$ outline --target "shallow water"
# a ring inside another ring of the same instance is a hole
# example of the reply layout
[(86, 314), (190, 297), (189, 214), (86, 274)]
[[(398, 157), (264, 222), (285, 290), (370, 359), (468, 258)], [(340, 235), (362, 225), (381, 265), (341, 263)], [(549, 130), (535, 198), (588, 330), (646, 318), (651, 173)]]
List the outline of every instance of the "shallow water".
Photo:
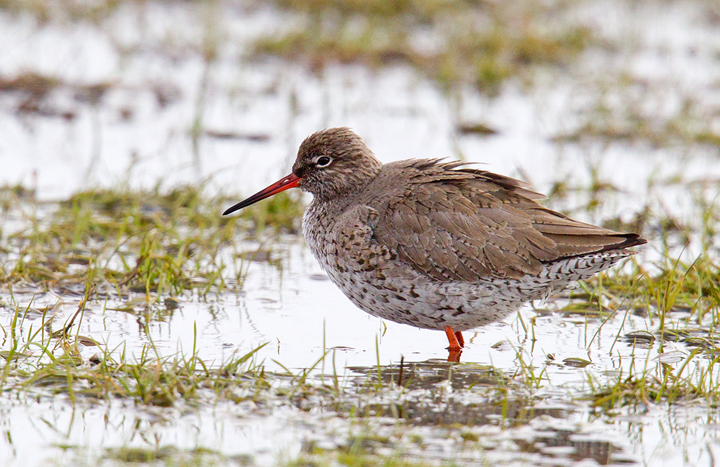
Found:
[[(575, 11), (579, 20), (595, 26), (620, 47), (615, 51), (591, 50), (566, 71), (540, 70), (530, 86), (514, 79), (493, 100), (466, 88), (448, 95), (409, 66), (394, 65), (372, 70), (356, 65), (332, 65), (317, 75), (303, 66), (275, 59), (249, 60), (246, 49), (256, 37), (294, 25), (294, 17), (269, 7), (238, 4), (151, 3), (124, 4), (97, 25), (87, 20), (40, 23), (29, 14), (0, 11), (0, 76), (6, 79), (32, 72), (60, 80), (31, 113), (23, 110), (27, 94), (0, 91), (0, 184), (24, 184), (42, 200), (60, 200), (82, 189), (125, 184), (133, 188), (205, 183), (209, 193), (237, 193), (238, 200), (288, 173), (299, 141), (320, 127), (351, 125), (384, 162), (413, 157), (457, 157), (488, 164), (482, 168), (523, 178), (545, 193), (562, 180), (572, 189), (567, 197), (550, 200), (552, 206), (594, 223), (616, 215), (628, 221), (646, 205), (658, 215), (669, 214), (697, 227), (700, 198), (714, 199), (720, 177), (717, 145), (593, 139), (562, 143), (553, 138), (580, 128), (599, 101), (621, 116), (635, 105), (658, 118), (676, 113), (689, 98), (694, 104), (692, 118), (717, 126), (720, 39), (702, 3), (639, 3), (591, 2)], [(716, 413), (701, 403), (651, 404), (604, 412), (582, 399), (590, 392), (588, 380), (606, 381), (618, 374), (658, 367), (659, 342), (646, 346), (615, 338), (636, 330), (657, 330), (657, 318), (620, 313), (605, 322), (598, 317), (547, 312), (565, 305), (564, 298), (527, 307), (504, 321), (467, 333), (462, 365), (449, 369), (445, 334), (384, 322), (360, 312), (329, 282), (299, 237), (286, 236), (272, 243), (271, 255), (283, 266), (251, 261), (242, 292), (202, 298), (188, 292), (177, 309), (137, 304), (132, 311), (120, 311), (132, 297), (90, 302), (79, 331), (111, 349), (135, 355), (151, 340), (162, 356), (190, 352), (194, 344), (203, 360), (218, 363), (267, 343), (256, 355), (270, 373), (310, 368), (330, 349), (313, 373), (311, 384), (321, 385), (336, 370), (346, 391), (341, 403), (372, 408), (361, 417), (336, 410), (321, 396), (300, 407), (278, 397), (260, 405), (251, 401), (160, 408), (123, 400), (70, 402), (66, 394), (52, 395), (40, 388), (4, 391), (0, 411), (2, 465), (95, 464), (115, 465), (106, 448), (211, 448), (227, 465), (275, 465), (323, 449), (339, 449), (359, 443), (369, 452), (434, 463), (557, 465), (584, 464), (707, 465), (719, 456)], [(82, 298), (80, 290), (60, 297), (28, 286), (1, 293), (0, 324), (7, 330), (16, 307), (56, 305), (56, 324), (71, 318)], [(498, 374), (511, 378), (524, 368), (544, 372), (541, 390), (513, 387), (504, 403), (496, 394)], [(372, 398), (362, 391), (377, 375), (397, 381), (401, 358), (408, 387), (403, 391), (389, 386)], [(477, 120), (499, 132), (487, 137), (461, 135), (456, 126)], [(617, 189), (600, 193), (600, 208), (585, 210), (593, 177)], [(675, 369), (692, 350), (686, 344), (667, 342), (663, 351), (676, 353)], [(3, 218), (3, 237), (23, 228), (24, 215)], [(663, 253), (653, 241), (638, 259), (647, 268)], [(213, 62), (202, 60), (203, 43), (220, 37)], [(41, 325), (41, 313), (29, 314), (21, 331)], [(569, 357), (593, 362), (582, 369), (562, 362)], [(705, 368), (710, 362), (698, 354), (687, 369)], [(623, 72), (644, 81), (618, 85)], [(692, 243), (682, 254), (694, 259), (700, 247)], [(108, 85), (97, 99), (87, 85)], [(678, 312), (671, 320), (684, 329), (686, 317)], [(89, 346), (81, 352), (87, 361), (99, 350)], [(647, 226), (651, 241), (658, 226)]]

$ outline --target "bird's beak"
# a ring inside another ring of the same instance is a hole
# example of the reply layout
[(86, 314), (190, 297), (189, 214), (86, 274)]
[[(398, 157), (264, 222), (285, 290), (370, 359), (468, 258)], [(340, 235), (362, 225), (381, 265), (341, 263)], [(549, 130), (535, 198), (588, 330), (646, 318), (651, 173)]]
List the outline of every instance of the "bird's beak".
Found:
[(238, 203), (224, 211), (223, 215), (227, 215), (253, 204), (259, 201), (291, 188), (298, 186), (301, 178), (292, 173), (291, 174), (244, 200)]

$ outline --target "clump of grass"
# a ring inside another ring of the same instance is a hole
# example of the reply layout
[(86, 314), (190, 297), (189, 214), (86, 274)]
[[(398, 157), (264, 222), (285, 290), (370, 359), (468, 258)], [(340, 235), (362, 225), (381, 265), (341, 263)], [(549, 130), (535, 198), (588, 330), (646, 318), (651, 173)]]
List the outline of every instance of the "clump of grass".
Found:
[(152, 464), (174, 466), (192, 466), (253, 465), (252, 456), (226, 456), (213, 450), (205, 448), (184, 449), (170, 445), (160, 447), (148, 448), (132, 447), (106, 448), (99, 459), (91, 459), (86, 465), (82, 460), (78, 460), (76, 464), (82, 466), (101, 465), (110, 461), (115, 461), (124, 464), (135, 465)]
[(363, 26), (361, 32), (349, 32), (346, 24), (338, 30), (329, 30), (321, 24), (314, 23), (306, 29), (289, 33), (277, 38), (263, 38), (255, 44), (255, 54), (277, 55), (295, 60), (304, 60), (317, 70), (329, 63), (351, 63), (356, 62), (375, 67), (397, 60), (410, 61), (415, 59), (408, 47), (404, 32), (391, 27), (384, 27), (375, 23), (370, 23)]
[[(567, 313), (580, 313), (605, 319), (609, 319), (616, 316), (619, 310), (629, 310), (648, 316), (649, 326), (657, 326), (659, 339), (672, 339), (675, 332), (683, 332), (692, 324), (700, 326), (700, 330), (694, 330), (691, 334), (701, 333), (711, 340), (715, 338), (714, 328), (720, 320), (720, 288), (716, 280), (720, 273), (720, 267), (716, 259), (706, 256), (700, 256), (691, 264), (680, 260), (655, 265), (653, 272), (639, 265), (633, 258), (631, 271), (601, 274), (581, 283), (582, 292), (569, 292), (574, 301), (561, 310)], [(672, 318), (674, 312), (682, 312), (682, 322), (674, 322)]]
[(477, 30), (471, 27), (458, 29), (448, 40), (448, 47), (436, 58), (440, 65), (435, 73), (436, 78), (447, 87), (463, 82), (470, 82), (479, 90), (490, 95), (496, 95), (505, 81), (512, 76), (526, 75), (530, 67), (540, 65), (565, 65), (588, 46), (592, 39), (591, 31), (584, 27), (572, 27), (558, 33), (547, 31), (541, 32), (532, 28), (515, 30), (512, 26), (499, 23), (489, 30)]
[[(379, 455), (362, 448), (360, 444), (343, 449), (328, 451), (313, 447), (306, 453), (287, 463), (287, 467), (316, 466), (321, 467), (337, 465), (341, 465), (351, 467), (367, 467), (371, 466), (386, 467), (429, 467), (431, 464), (409, 460), (401, 454), (389, 455)], [(365, 443), (370, 444), (374, 443), (372, 439), (364, 440)], [(363, 440), (358, 440), (359, 444)]]
[(106, 450), (104, 458), (117, 460), (126, 463), (142, 463), (162, 461), (170, 459), (178, 454), (178, 450), (170, 447), (165, 447), (158, 449), (135, 448), (124, 447)]
[(640, 402), (647, 404), (666, 401), (672, 403), (683, 401), (702, 400), (712, 407), (716, 407), (720, 402), (720, 357), (711, 358), (708, 362), (696, 363), (699, 350), (693, 350), (680, 364), (677, 369), (668, 364), (658, 363), (639, 372), (624, 373), (621, 371), (609, 381), (600, 382), (588, 376), (588, 382), (591, 388), (591, 393), (588, 397), (595, 406), (610, 409), (627, 405), (634, 405)]
[[(0, 326), (5, 336), (0, 387), (23, 391), (41, 387), (52, 393), (67, 393), (73, 402), (78, 397), (109, 400), (116, 397), (133, 399), (140, 404), (167, 407), (182, 401), (189, 402), (209, 399), (211, 395), (219, 397), (226, 391), (232, 392), (240, 389), (266, 387), (263, 367), (255, 360), (255, 355), (262, 345), (243, 355), (237, 355), (219, 364), (211, 364), (198, 357), (196, 344), (189, 356), (181, 354), (162, 358), (152, 342), (145, 345), (137, 356), (127, 355), (125, 349), (105, 349), (91, 338), (79, 334), (85, 302), (84, 301), (70, 321), (53, 333), (53, 318), (46, 319), (44, 314), (40, 327), (23, 332), (23, 325), (27, 311), (16, 306), (14, 318), (5, 326)], [(87, 361), (82, 356), (83, 346), (97, 347), (99, 351)]]
[(92, 105), (98, 104), (106, 93), (113, 85), (109, 82), (97, 82), (89, 84), (74, 83), (61, 80), (56, 77), (34, 72), (22, 72), (12, 76), (0, 76), (0, 92), (11, 93), (19, 97), (15, 108), (18, 114), (32, 114), (50, 117), (59, 117), (69, 121), (74, 119), (77, 114), (76, 110), (66, 105), (59, 105), (47, 98), (54, 92), (60, 89), (72, 92), (76, 101)]
[(163, 194), (158, 191), (96, 190), (80, 193), (57, 205), (44, 208), (43, 220), (33, 217), (28, 219), (29, 227), (7, 237), (7, 251), (1, 255), (0, 284), (8, 285), (20, 282), (43, 284), (45, 288), (74, 287), (84, 284), (86, 277), (91, 276), (104, 292), (120, 292), (127, 290), (160, 296), (164, 291), (175, 294), (197, 286), (201, 294), (229, 287), (224, 274), (227, 268), (235, 268), (236, 285), (241, 285), (241, 270), (223, 254), (224, 248), (237, 249), (237, 239), (251, 239), (267, 225), (296, 232), (303, 207), (297, 198), (282, 195), (243, 214), (244, 221), (221, 217), (222, 207), (230, 202), (224, 199), (210, 199), (203, 196), (200, 188), (182, 187)]
[(335, 12), (344, 15), (360, 15), (376, 17), (392, 18), (400, 16), (410, 16), (427, 21), (431, 20), (437, 13), (455, 8), (464, 2), (450, 2), (443, 0), (276, 0), (273, 2), (284, 8), (306, 12)]

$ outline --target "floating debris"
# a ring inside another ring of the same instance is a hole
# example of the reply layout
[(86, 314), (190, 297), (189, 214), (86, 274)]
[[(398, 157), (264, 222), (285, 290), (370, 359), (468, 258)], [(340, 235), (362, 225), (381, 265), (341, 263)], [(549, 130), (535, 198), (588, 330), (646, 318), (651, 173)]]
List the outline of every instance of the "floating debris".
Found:
[(568, 357), (563, 360), (563, 364), (566, 366), (578, 368), (583, 368), (587, 366), (592, 364), (592, 362), (588, 360), (580, 358), (574, 357)]
[(640, 331), (634, 331), (627, 334), (622, 337), (627, 341), (632, 342), (643, 342), (650, 343), (655, 342), (656, 338), (654, 334), (648, 331), (638, 330)]
[(694, 347), (701, 347), (707, 349), (718, 350), (718, 347), (714, 343), (709, 340), (705, 338), (699, 337), (689, 337), (682, 340), (682, 342), (689, 346)]
[(98, 346), (100, 345), (97, 341), (90, 337), (86, 336), (79, 335), (78, 337), (77, 335), (77, 342), (85, 346)]
[(670, 364), (679, 362), (685, 359), (687, 355), (685, 352), (679, 351), (671, 351), (660, 354), (653, 359), (661, 363), (666, 364)]
[(246, 140), (252, 142), (266, 142), (270, 140), (270, 135), (266, 134), (256, 133), (241, 133), (232, 131), (228, 131), (216, 130), (209, 129), (204, 132), (207, 137), (218, 139), (241, 140)]
[(489, 126), (482, 123), (463, 123), (458, 126), (458, 130), (462, 135), (472, 134), (484, 136), (497, 134), (498, 131)]
[(172, 297), (169, 297), (165, 298), (164, 303), (167, 309), (172, 310), (180, 308), (182, 302), (178, 298)]

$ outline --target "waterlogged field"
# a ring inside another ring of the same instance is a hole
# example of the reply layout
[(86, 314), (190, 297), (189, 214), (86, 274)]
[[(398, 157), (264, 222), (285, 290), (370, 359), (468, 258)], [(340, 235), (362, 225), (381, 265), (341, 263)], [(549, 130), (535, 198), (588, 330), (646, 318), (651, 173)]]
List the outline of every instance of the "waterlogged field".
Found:
[[(713, 465), (720, 457), (720, 340), (715, 329), (720, 316), (720, 37), (716, 33), (720, 8), (713, 2), (465, 2), (461, 1), (83, 2), (78, 1), (0, 2), (0, 329), (0, 465), (391, 465)], [(449, 363), (445, 334), (384, 322), (358, 311), (329, 281), (305, 247), (299, 229), (305, 198), (298, 193), (281, 194), (227, 219), (220, 215), (225, 208), (288, 173), (299, 141), (320, 127), (351, 125), (384, 162), (412, 157), (451, 157), (488, 164), (483, 168), (524, 179), (551, 196), (545, 204), (583, 220), (640, 233), (650, 241), (627, 263), (561, 295), (530, 304), (504, 321), (468, 333), (460, 363)]]

